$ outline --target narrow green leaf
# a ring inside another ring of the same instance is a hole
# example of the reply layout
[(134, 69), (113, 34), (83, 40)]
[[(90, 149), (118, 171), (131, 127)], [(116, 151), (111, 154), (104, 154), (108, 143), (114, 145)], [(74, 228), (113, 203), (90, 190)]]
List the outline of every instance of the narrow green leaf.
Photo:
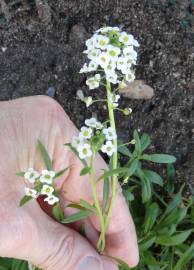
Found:
[(78, 153), (76, 149), (69, 143), (65, 143), (67, 144), (63, 144), (71, 149), (71, 150), (78, 158), (82, 163), (84, 166), (84, 167), (88, 167), (86, 160), (80, 158)]
[(158, 186), (163, 186), (163, 180), (160, 175), (155, 172), (150, 170), (145, 169), (143, 170), (142, 170), (144, 174), (146, 177), (147, 178), (153, 183), (160, 185)]
[(104, 180), (103, 187), (103, 195), (102, 210), (103, 214), (105, 213), (108, 201), (110, 191), (109, 188), (109, 180), (108, 178)]
[(98, 178), (97, 181), (101, 180), (102, 179), (106, 179), (113, 176), (114, 175), (118, 175), (122, 173), (123, 174), (129, 173), (128, 172), (129, 169), (126, 167), (121, 167), (123, 168), (112, 169), (114, 170), (105, 171), (105, 173)]
[(168, 226), (172, 224), (178, 225), (178, 223), (184, 219), (187, 213), (187, 207), (183, 207), (185, 208), (179, 208), (175, 209), (169, 213), (170, 214), (166, 216), (157, 226), (158, 229), (160, 229), (160, 228)]
[(87, 218), (93, 214), (91, 213), (93, 212), (89, 211), (80, 210), (80, 211), (65, 218), (61, 221), (61, 223), (66, 224), (72, 223), (83, 219)]
[(146, 250), (143, 252), (143, 258), (147, 265), (157, 266), (161, 265), (161, 263), (157, 261), (150, 251)]
[(164, 216), (165, 216), (173, 210), (181, 203), (182, 199), (182, 191), (184, 187), (184, 184), (180, 189), (180, 190), (174, 197), (168, 205), (163, 215)]
[(176, 162), (176, 158), (173, 156), (165, 154), (153, 154), (147, 155), (149, 154), (145, 154), (141, 156), (141, 159), (146, 160), (157, 163), (172, 163)]
[(139, 244), (140, 250), (143, 251), (147, 250), (155, 243), (156, 237), (156, 236), (152, 234), (148, 236), (144, 241)]
[(144, 226), (145, 230), (144, 228), (145, 233), (148, 233), (152, 228), (155, 223), (157, 218), (159, 214), (159, 207), (157, 203), (152, 203), (152, 204), (147, 206), (146, 210)]
[(23, 177), (24, 177), (25, 173), (26, 172), (18, 172), (17, 171), (16, 176)]
[(25, 261), (16, 259), (12, 259), (12, 261), (11, 270), (27, 270), (28, 268), (28, 263)]
[(128, 157), (132, 157), (132, 154), (129, 150), (125, 145), (119, 145), (118, 148), (118, 152), (123, 155)]
[(156, 239), (156, 243), (161, 245), (168, 246), (173, 246), (181, 244), (185, 241), (186, 241), (190, 234), (191, 234), (192, 230), (186, 230), (186, 231), (179, 233), (177, 233), (171, 236), (164, 234), (166, 235), (158, 235)]
[(41, 158), (42, 156), (44, 162), (47, 169), (48, 170), (52, 170), (52, 163), (48, 153), (45, 147), (39, 139), (38, 141), (38, 147), (40, 151), (41, 155)]
[(142, 191), (142, 202), (144, 203), (149, 201), (151, 197), (152, 191), (151, 183), (147, 177), (145, 176), (144, 172), (140, 169), (138, 169), (137, 172), (137, 174), (141, 181)]
[(81, 170), (80, 175), (81, 176), (83, 176), (89, 173), (90, 173), (91, 169), (90, 167), (85, 167)]
[(19, 206), (21, 207), (31, 200), (34, 199), (30, 196), (24, 196), (21, 200)]
[(61, 176), (69, 169), (70, 169), (70, 166), (68, 166), (68, 167), (62, 170), (58, 171), (55, 175), (54, 179), (56, 179)]
[(6, 267), (0, 265), (0, 270), (8, 270), (8, 268), (4, 268)]
[(185, 252), (178, 261), (173, 269), (174, 270), (182, 270), (193, 258), (194, 260), (194, 242)]
[(142, 152), (141, 148), (141, 144), (139, 136), (137, 130), (134, 130), (133, 135), (133, 136), (135, 140), (135, 151), (138, 155), (139, 154)]
[(80, 201), (80, 205), (86, 209), (91, 211), (95, 213), (96, 213), (96, 209), (95, 206), (90, 204), (86, 201), (82, 199)]
[(59, 203), (57, 203), (52, 209), (52, 213), (55, 219), (59, 221), (63, 220), (64, 218), (64, 213)]
[(134, 159), (136, 160), (133, 160), (129, 166), (128, 173), (127, 171), (127, 176), (129, 176), (129, 177), (133, 175), (137, 169), (138, 167), (139, 162), (138, 159)]
[(134, 196), (129, 189), (123, 189), (122, 192), (123, 190), (123, 194), (127, 202), (130, 202), (134, 200), (136, 198)]
[(140, 140), (141, 146), (142, 153), (150, 144), (151, 142), (151, 140), (149, 135), (145, 133), (142, 134), (144, 135), (142, 135)]

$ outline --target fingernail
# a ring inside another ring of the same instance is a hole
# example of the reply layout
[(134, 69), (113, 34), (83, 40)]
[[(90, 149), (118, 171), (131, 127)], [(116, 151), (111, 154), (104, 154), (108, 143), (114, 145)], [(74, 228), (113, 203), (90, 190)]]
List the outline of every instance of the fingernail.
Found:
[(76, 270), (103, 270), (104, 268), (103, 269), (101, 261), (97, 258), (93, 257), (89, 256), (91, 257), (85, 257), (85, 258), (81, 260), (76, 268)]

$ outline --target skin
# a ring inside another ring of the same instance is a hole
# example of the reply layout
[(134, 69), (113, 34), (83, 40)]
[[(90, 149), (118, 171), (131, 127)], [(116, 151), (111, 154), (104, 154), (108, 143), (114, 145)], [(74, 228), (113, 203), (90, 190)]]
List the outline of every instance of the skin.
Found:
[[(81, 197), (92, 203), (92, 198), (90, 186), (88, 178), (79, 176), (82, 165), (72, 152), (66, 147), (64, 147), (64, 143), (71, 142), (72, 136), (78, 132), (74, 125), (59, 104), (52, 99), (44, 96), (37, 96), (18, 99), (13, 101), (0, 102), (0, 240), (0, 256), (13, 257), (27, 260), (38, 266), (44, 270), (103, 269), (115, 270), (119, 268), (104, 256), (98, 254), (94, 247), (98, 237), (99, 227), (98, 220), (95, 216), (88, 220), (84, 221), (87, 239), (82, 237), (76, 230), (79, 228), (80, 222), (70, 227), (59, 224), (50, 217), (42, 210), (37, 201), (32, 201), (23, 207), (19, 207), (19, 202), (24, 194), (24, 188), (27, 184), (24, 179), (16, 176), (16, 172), (21, 171), (26, 171), (30, 166), (39, 171), (45, 168), (44, 164), (37, 148), (37, 140), (40, 139), (46, 147), (53, 162), (53, 168), (56, 172), (72, 164), (71, 169), (55, 183), (56, 187), (61, 191), (61, 203), (63, 208), (70, 201), (78, 202)], [(135, 228), (127, 206), (121, 192), (119, 186), (116, 200), (106, 238), (106, 247), (105, 254), (123, 259), (132, 267), (136, 266), (139, 260), (137, 242)], [(106, 164), (100, 156), (97, 156), (95, 164), (95, 172), (97, 177), (102, 174), (101, 168), (106, 168)], [(99, 181), (98, 190), (99, 198), (101, 201), (102, 193), (102, 185)], [(46, 207), (41, 202), (42, 208)]]

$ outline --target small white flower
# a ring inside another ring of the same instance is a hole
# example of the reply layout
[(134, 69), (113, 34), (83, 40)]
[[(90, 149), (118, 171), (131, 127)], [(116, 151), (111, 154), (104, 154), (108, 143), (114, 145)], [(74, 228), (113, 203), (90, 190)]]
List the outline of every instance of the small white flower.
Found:
[(84, 101), (86, 105), (86, 107), (88, 107), (93, 104), (93, 100), (91, 96), (87, 96), (89, 97), (84, 98)]
[(136, 61), (137, 59), (137, 53), (133, 48), (132, 46), (128, 46), (123, 49), (123, 53), (125, 57), (128, 57), (128, 59)]
[(119, 50), (121, 49), (112, 45), (108, 45), (107, 48), (107, 52), (111, 59), (116, 60), (118, 59), (118, 55), (119, 55), (121, 50)]
[(36, 179), (40, 176), (40, 174), (32, 168), (29, 168), (27, 172), (25, 172), (24, 177), (24, 178), (30, 182), (30, 183), (34, 183)]
[(99, 121), (98, 122), (96, 118), (92, 117), (93, 118), (87, 119), (85, 120), (85, 124), (90, 127), (98, 129), (102, 129), (103, 126)]
[(92, 71), (96, 71), (98, 67), (98, 64), (96, 62), (92, 61), (91, 60), (88, 66), (88, 71), (91, 72)]
[(47, 185), (43, 185), (41, 192), (42, 195), (47, 195), (48, 196), (52, 195), (53, 191), (54, 193), (54, 188), (51, 186)]
[(109, 38), (103, 35), (97, 35), (96, 39), (96, 43), (95, 46), (100, 49), (105, 50), (107, 47), (108, 42), (109, 44)]
[(117, 61), (117, 69), (122, 71), (123, 74), (124, 72), (124, 71), (128, 69), (129, 65), (128, 63), (128, 59), (125, 57), (119, 57)]
[(133, 71), (130, 70), (127, 74), (126, 73), (125, 79), (127, 82), (131, 82), (135, 80), (135, 76)]
[(107, 74), (106, 76), (106, 78), (110, 83), (114, 84), (117, 84), (118, 82), (117, 78), (117, 74), (115, 73), (111, 74)]
[(103, 145), (101, 149), (102, 152), (107, 154), (108, 156), (112, 156), (113, 153), (116, 152), (116, 148), (115, 147), (111, 141), (107, 141), (106, 144)]
[(103, 27), (99, 29), (95, 32), (98, 33), (103, 33), (104, 34), (110, 31), (117, 31), (117, 33), (120, 29), (117, 27)]
[(96, 35), (93, 35), (91, 38), (86, 41), (86, 45), (88, 49), (89, 50), (90, 50), (94, 49), (96, 42)]
[(100, 53), (99, 57), (97, 59), (98, 64), (103, 68), (106, 68), (111, 60), (110, 56), (106, 53), (108, 52), (103, 52), (101, 53)]
[(92, 153), (90, 145), (86, 143), (86, 144), (78, 146), (77, 150), (79, 154), (79, 156), (81, 159), (85, 159), (87, 157), (91, 157), (92, 155)]
[(106, 138), (106, 140), (110, 141), (117, 138), (116, 132), (114, 131), (112, 127), (110, 127), (106, 129), (102, 129), (104, 130), (102, 131)]
[(83, 127), (82, 126), (80, 133), (79, 132), (79, 137), (82, 139), (90, 139), (92, 136), (93, 132), (91, 128)]
[(119, 89), (124, 89), (127, 85), (124, 81), (121, 81), (120, 85), (119, 83)]
[(52, 184), (54, 176), (55, 176), (55, 172), (53, 171), (44, 170), (40, 173), (42, 174), (40, 178), (40, 182), (50, 184)]
[(111, 94), (108, 95), (108, 101), (112, 103), (116, 103), (115, 102), (117, 103), (120, 98), (120, 95), (111, 93)]
[(34, 189), (32, 189), (25, 187), (25, 192), (26, 196), (32, 197), (33, 198), (37, 198), (38, 196), (38, 192)]
[(111, 75), (115, 74), (116, 63), (111, 61), (110, 61), (108, 65), (104, 68), (104, 70), (106, 74), (107, 75)]
[(50, 196), (49, 196), (43, 200), (47, 202), (48, 202), (49, 205), (53, 205), (58, 202), (59, 202), (59, 198), (55, 197), (57, 196), (52, 195)]
[(79, 138), (81, 137), (73, 136), (71, 144), (74, 148), (77, 148), (78, 146), (83, 144), (83, 139)]
[(82, 101), (84, 100), (84, 95), (82, 90), (78, 90), (76, 93), (77, 97)]
[(85, 63), (83, 67), (80, 69), (79, 73), (85, 73), (89, 72), (89, 70), (87, 64)]
[(93, 49), (89, 51), (86, 51), (87, 55), (88, 53), (88, 58), (94, 61), (96, 61), (96, 60), (100, 54), (101, 52), (101, 50), (99, 49)]
[(129, 35), (125, 32), (121, 32), (119, 37), (119, 41), (123, 43), (125, 45), (133, 45), (134, 39), (135, 38), (131, 35)]
[(101, 79), (100, 74), (97, 74), (93, 77), (89, 78), (86, 82), (86, 83), (89, 87), (90, 90), (91, 88), (91, 90), (96, 88), (99, 87), (100, 81), (100, 77)]

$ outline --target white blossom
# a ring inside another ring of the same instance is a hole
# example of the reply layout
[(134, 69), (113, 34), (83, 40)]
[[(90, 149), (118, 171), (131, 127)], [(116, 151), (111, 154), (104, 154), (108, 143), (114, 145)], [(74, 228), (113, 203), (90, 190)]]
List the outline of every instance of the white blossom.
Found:
[(77, 150), (79, 154), (79, 156), (81, 159), (85, 159), (87, 157), (91, 157), (92, 155), (92, 153), (90, 145), (88, 143), (84, 143), (86, 144), (80, 145), (78, 146)]
[(130, 71), (126, 74), (125, 79), (127, 82), (131, 82), (135, 80), (135, 76), (133, 71), (129, 70)]
[(107, 48), (107, 52), (111, 59), (116, 61), (117, 60), (119, 55), (121, 51), (120, 48), (116, 47), (112, 45), (108, 45)]
[(111, 127), (107, 128), (102, 130), (104, 131), (102, 131), (106, 138), (106, 140), (110, 141), (116, 139), (117, 137), (115, 130)]
[(111, 60), (111, 58), (107, 52), (104, 52), (100, 53), (100, 54), (97, 60), (98, 64), (103, 68), (106, 68)]
[(53, 171), (43, 170), (41, 173), (40, 182), (50, 184), (52, 184), (55, 174), (55, 172)]
[(49, 196), (53, 194), (54, 190), (55, 189), (51, 186), (47, 185), (43, 185), (41, 192), (42, 195), (46, 195)]
[(96, 42), (95, 46), (100, 49), (103, 50), (105, 50), (107, 47), (108, 42), (109, 44), (109, 38), (103, 35), (97, 35), (96, 38)]
[(116, 148), (111, 141), (107, 141), (106, 144), (104, 144), (101, 148), (101, 150), (104, 154), (105, 152), (108, 156), (112, 156), (113, 153), (116, 152)]
[(49, 196), (43, 200), (47, 202), (48, 202), (49, 205), (53, 205), (58, 202), (59, 202), (59, 198), (55, 197), (57, 196), (52, 195), (50, 196)]
[(79, 134), (79, 138), (82, 139), (90, 139), (92, 136), (93, 132), (91, 128), (86, 127), (82, 127), (80, 133)]
[(93, 77), (89, 78), (86, 82), (86, 83), (89, 87), (90, 90), (91, 88), (91, 90), (99, 87), (100, 81), (100, 77), (101, 79), (100, 74), (97, 74)]
[(93, 50), (85, 51), (86, 53), (87, 51), (88, 57), (88, 58), (94, 61), (96, 61), (101, 52), (101, 50), (99, 49), (91, 49)]
[(25, 192), (26, 196), (28, 196), (36, 199), (38, 196), (38, 192), (34, 189), (30, 189), (32, 188), (25, 187)]
[(73, 136), (71, 144), (74, 148), (77, 148), (78, 146), (83, 144), (83, 139), (79, 138), (81, 137)]
[(117, 63), (117, 68), (119, 71), (120, 69), (123, 74), (128, 67), (129, 67), (128, 61), (129, 60), (125, 57), (122, 56), (118, 58)]
[(85, 124), (90, 127), (92, 128), (101, 129), (102, 129), (103, 126), (101, 122), (97, 121), (97, 119), (93, 117), (89, 119), (87, 119), (85, 120)]
[(79, 73), (88, 73), (89, 71), (87, 64), (85, 63), (83, 67), (80, 69)]
[(115, 74), (116, 64), (115, 62), (111, 61), (110, 61), (108, 65), (104, 68), (104, 70), (107, 76), (108, 75), (109, 76), (110, 75), (114, 75)]
[(84, 98), (84, 101), (86, 105), (86, 107), (88, 107), (93, 104), (93, 100), (91, 96), (87, 96), (89, 97)]
[(98, 64), (96, 62), (92, 61), (91, 60), (88, 66), (88, 71), (91, 72), (92, 71), (96, 71), (98, 67)]
[(30, 182), (30, 183), (34, 183), (36, 179), (40, 176), (40, 174), (32, 168), (29, 168), (27, 172), (25, 172), (24, 177), (24, 178)]
[(111, 73), (113, 74), (107, 74), (106, 78), (109, 82), (113, 84), (117, 84), (118, 82), (117, 78), (117, 74), (115, 73)]
[(82, 90), (78, 90), (76, 93), (77, 97), (82, 101), (84, 100), (84, 95)]

